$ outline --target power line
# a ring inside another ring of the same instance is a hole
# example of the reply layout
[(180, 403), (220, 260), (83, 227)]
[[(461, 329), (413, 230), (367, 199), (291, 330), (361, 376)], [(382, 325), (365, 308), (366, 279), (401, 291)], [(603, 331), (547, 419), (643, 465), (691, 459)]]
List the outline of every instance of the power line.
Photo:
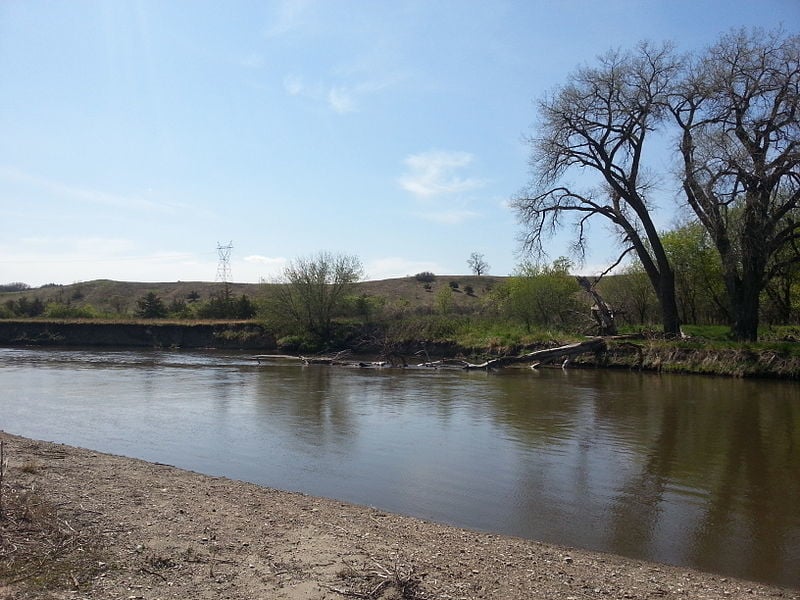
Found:
[(217, 249), (219, 260), (215, 280), (227, 284), (225, 285), (232, 283), (232, 280), (230, 264), (230, 257), (233, 246), (232, 241), (224, 246), (218, 242)]

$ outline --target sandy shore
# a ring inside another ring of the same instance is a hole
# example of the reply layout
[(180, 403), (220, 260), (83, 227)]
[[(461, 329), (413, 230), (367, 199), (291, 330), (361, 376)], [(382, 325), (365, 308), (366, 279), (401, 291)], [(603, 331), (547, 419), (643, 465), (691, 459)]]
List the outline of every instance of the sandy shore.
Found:
[(456, 599), (467, 598), (515, 599), (784, 598), (800, 599), (800, 592), (695, 571), (444, 526), (336, 501), (280, 491), (89, 450), (21, 438), (0, 432), (8, 462), (3, 481), (3, 518), (0, 522), (0, 598), (109, 599), (331, 599), (354, 598)]

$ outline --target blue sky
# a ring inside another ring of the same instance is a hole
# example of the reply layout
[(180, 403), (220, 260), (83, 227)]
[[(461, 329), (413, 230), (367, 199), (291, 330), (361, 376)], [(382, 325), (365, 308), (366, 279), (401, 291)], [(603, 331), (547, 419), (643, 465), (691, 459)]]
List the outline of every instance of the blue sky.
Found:
[[(630, 48), (642, 39), (674, 41), (682, 51), (702, 48), (733, 26), (798, 27), (800, 0), (656, 1), (299, 0), (293, 1), (70, 1), (4, 0), (0, 4), (0, 282), (70, 283), (101, 278), (136, 281), (215, 280), (219, 243), (232, 242), (231, 271), (234, 282), (254, 282), (275, 277), (288, 260), (323, 250), (358, 255), (370, 279), (411, 275), (424, 270), (440, 274), (465, 274), (470, 252), (484, 253), (493, 274), (508, 275), (519, 262), (518, 223), (506, 203), (528, 179), (528, 150), (524, 142), (535, 121), (534, 101), (564, 81), (570, 71), (610, 48)], [(596, 228), (584, 272), (594, 271), (616, 258), (609, 232)], [(659, 223), (669, 227), (677, 201), (672, 183), (666, 179), (659, 193)], [(549, 245), (553, 259), (567, 252), (567, 230)]]

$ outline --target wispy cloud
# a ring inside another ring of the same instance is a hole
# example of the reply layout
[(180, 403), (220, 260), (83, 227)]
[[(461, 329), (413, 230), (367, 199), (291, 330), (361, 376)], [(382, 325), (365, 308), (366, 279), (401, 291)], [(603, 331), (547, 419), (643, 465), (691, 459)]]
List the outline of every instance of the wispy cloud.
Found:
[(333, 87), (328, 92), (328, 103), (333, 110), (340, 114), (355, 112), (357, 107), (356, 99), (352, 91), (344, 87)]
[(265, 265), (270, 267), (281, 268), (288, 264), (288, 260), (284, 257), (269, 257), (261, 255), (250, 255), (243, 258), (245, 262)]
[(276, 10), (273, 21), (267, 28), (265, 32), (265, 37), (272, 38), (283, 36), (296, 30), (304, 25), (308, 17), (308, 8), (313, 4), (313, 0), (283, 0), (277, 4)]
[(430, 151), (408, 156), (404, 162), (408, 170), (399, 180), (401, 187), (418, 197), (423, 198), (464, 193), (484, 186), (486, 182), (478, 178), (461, 176), (459, 172), (472, 164), (474, 158), (472, 154), (466, 152), (450, 151)]
[(120, 195), (88, 187), (76, 186), (25, 172), (14, 167), (0, 166), (0, 181), (32, 187), (56, 199), (68, 199), (85, 203), (110, 207), (171, 214), (184, 207), (175, 204), (152, 201), (137, 195)]
[(306, 90), (307, 88), (302, 77), (294, 74), (290, 74), (285, 77), (283, 83), (285, 91), (292, 96), (298, 96), (306, 94)]
[(303, 97), (319, 103), (324, 103), (337, 114), (345, 114), (358, 112), (364, 100), (369, 96), (380, 93), (390, 88), (399, 81), (399, 77), (391, 77), (361, 80), (356, 82), (332, 83), (321, 81), (309, 83), (303, 76), (296, 74), (289, 74), (284, 77), (283, 84), (284, 90), (291, 96)]

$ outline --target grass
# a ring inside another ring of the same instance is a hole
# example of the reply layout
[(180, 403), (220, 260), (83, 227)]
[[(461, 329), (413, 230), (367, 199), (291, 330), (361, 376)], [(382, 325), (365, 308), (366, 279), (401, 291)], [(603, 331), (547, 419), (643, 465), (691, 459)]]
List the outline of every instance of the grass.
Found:
[(0, 584), (21, 586), (29, 590), (79, 590), (88, 588), (95, 576), (105, 567), (99, 537), (86, 532), (73, 517), (62, 513), (57, 506), (48, 500), (42, 489), (33, 482), (24, 483), (21, 476), (15, 480), (9, 480), (9, 476), (17, 472), (31, 476), (42, 468), (32, 463), (27, 463), (16, 469), (8, 469), (6, 462), (0, 483), (2, 490), (2, 505), (0, 515)]
[[(0, 292), (0, 305), (6, 301), (25, 297), (29, 299), (38, 298), (45, 302), (59, 302), (77, 309), (88, 307), (101, 319), (113, 319), (126, 314), (132, 314), (136, 307), (136, 300), (151, 292), (155, 293), (167, 304), (174, 300), (187, 301), (190, 294), (196, 293), (199, 301), (205, 301), (224, 290), (224, 284), (219, 282), (171, 282), (153, 283), (96, 280), (68, 285), (47, 286), (15, 292)], [(470, 311), (478, 308), (488, 291), (506, 278), (491, 276), (459, 276), (444, 275), (436, 277), (429, 292), (412, 276), (401, 278), (360, 282), (355, 285), (352, 292), (356, 296), (362, 295), (385, 298), (393, 306), (406, 306), (413, 311), (421, 310), (434, 311), (436, 293), (440, 287), (450, 287), (450, 281), (457, 281), (461, 289), (453, 293), (453, 308), (457, 311)], [(234, 283), (229, 286), (232, 297), (236, 298), (244, 294), (253, 300), (258, 301), (266, 297), (272, 284), (254, 284)], [(475, 293), (471, 295), (460, 291), (469, 284)]]

